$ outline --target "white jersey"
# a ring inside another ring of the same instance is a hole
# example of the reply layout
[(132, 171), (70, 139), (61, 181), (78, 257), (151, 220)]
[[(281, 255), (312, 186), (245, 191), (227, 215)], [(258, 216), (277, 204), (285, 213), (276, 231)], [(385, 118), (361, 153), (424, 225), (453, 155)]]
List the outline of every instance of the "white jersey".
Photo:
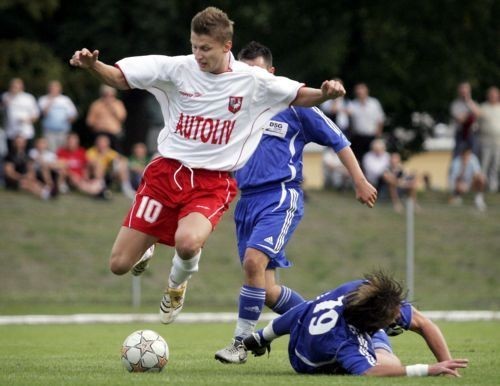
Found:
[(277, 77), (258, 67), (252, 67), (238, 61), (230, 54), (230, 70), (219, 75), (201, 71), (193, 55), (168, 57), (156, 55), (126, 58), (115, 64), (123, 73), (130, 87), (144, 89), (152, 93), (160, 104), (165, 123), (158, 139), (158, 150), (162, 156), (178, 160), (188, 167), (227, 171), (240, 169), (250, 157), (256, 148), (262, 135), (264, 125), (269, 119), (280, 111), (286, 109), (295, 98), (302, 84), (284, 77)]

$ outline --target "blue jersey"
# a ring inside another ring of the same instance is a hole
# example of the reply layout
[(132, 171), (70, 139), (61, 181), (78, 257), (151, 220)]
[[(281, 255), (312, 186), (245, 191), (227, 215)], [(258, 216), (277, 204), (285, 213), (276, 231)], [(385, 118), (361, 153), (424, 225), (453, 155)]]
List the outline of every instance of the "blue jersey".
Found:
[(234, 173), (240, 191), (266, 189), (271, 185), (284, 182), (299, 186), (303, 180), (302, 167), (303, 150), (306, 144), (311, 142), (330, 147), (336, 152), (351, 144), (339, 128), (316, 107), (308, 108), (292, 106), (276, 115), (266, 124), (262, 138), (257, 149), (245, 166)]
[[(297, 372), (304, 373), (362, 374), (377, 363), (371, 335), (362, 333), (353, 326), (348, 324), (343, 317), (345, 296), (362, 284), (363, 280), (349, 282), (319, 296), (314, 300), (298, 306), (288, 312), (297, 312), (298, 320), (291, 324), (289, 350), (289, 355), (292, 366)], [(411, 304), (404, 302), (402, 306), (398, 322), (403, 328), (408, 329), (411, 322)], [(282, 328), (281, 323), (276, 320), (277, 329)]]

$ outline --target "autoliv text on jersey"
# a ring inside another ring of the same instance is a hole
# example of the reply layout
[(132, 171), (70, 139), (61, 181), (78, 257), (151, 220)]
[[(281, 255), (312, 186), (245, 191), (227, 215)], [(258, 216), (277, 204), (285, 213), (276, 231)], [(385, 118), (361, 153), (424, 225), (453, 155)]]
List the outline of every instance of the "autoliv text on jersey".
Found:
[(225, 120), (208, 118), (200, 116), (194, 116), (181, 113), (177, 124), (175, 133), (179, 134), (185, 138), (205, 143), (209, 143), (217, 145), (224, 145), (228, 144), (235, 126), (236, 120)]

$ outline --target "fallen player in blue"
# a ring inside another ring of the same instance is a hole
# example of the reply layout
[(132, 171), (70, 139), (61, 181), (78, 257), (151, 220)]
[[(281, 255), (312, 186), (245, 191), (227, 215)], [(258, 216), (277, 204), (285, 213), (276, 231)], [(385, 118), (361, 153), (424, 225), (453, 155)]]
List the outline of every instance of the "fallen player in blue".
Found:
[[(319, 296), (315, 300), (302, 303), (272, 321), (264, 328), (245, 338), (242, 343), (245, 350), (253, 352), (257, 356), (265, 354), (273, 340), (287, 334), (291, 335), (288, 350), (290, 363), (296, 372), (311, 374), (346, 374), (376, 376), (433, 376), (442, 374), (446, 375), (459, 376), (458, 369), (467, 367), (468, 359), (452, 359), (445, 339), (438, 326), (404, 300), (404, 291), (400, 284), (382, 272), (376, 272), (361, 280), (351, 281)], [(438, 363), (403, 366), (398, 358), (394, 355), (387, 334), (398, 334), (404, 330), (411, 330), (421, 335), (436, 358)]]

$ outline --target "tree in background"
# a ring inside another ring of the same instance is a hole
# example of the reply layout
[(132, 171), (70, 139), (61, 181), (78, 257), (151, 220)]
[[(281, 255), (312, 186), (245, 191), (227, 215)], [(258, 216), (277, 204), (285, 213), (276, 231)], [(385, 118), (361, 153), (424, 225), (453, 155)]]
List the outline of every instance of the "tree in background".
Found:
[[(97, 96), (97, 82), (68, 67), (67, 62), (76, 48), (100, 48), (104, 61), (112, 62), (126, 56), (156, 53), (176, 55), (189, 52), (187, 41), (190, 20), (195, 13), (209, 5), (217, 6), (225, 10), (236, 23), (234, 52), (251, 40), (258, 40), (272, 48), (279, 73), (314, 85), (326, 77), (338, 76), (344, 80), (348, 90), (358, 81), (366, 82), (375, 96), (380, 99), (390, 119), (388, 131), (400, 125), (410, 128), (412, 112), (424, 110), (440, 120), (447, 120), (449, 103), (459, 81), (468, 78), (480, 96), (490, 84), (498, 84), (500, 77), (500, 52), (498, 45), (500, 38), (500, 2), (493, 0), (429, 0), (392, 2), (376, 0), (319, 0), (307, 2), (300, 0), (256, 0), (252, 2), (184, 0), (150, 0), (146, 4), (140, 0), (61, 1), (57, 0), (2, 0), (0, 4), (0, 89), (6, 89), (9, 79), (15, 76), (25, 78), (28, 91), (38, 95), (44, 92), (47, 81), (53, 78), (62, 79), (67, 92), (80, 108), (80, 117), (84, 117), (90, 101)], [(130, 92), (122, 95), (130, 113), (126, 128), (133, 141), (143, 140), (148, 124), (144, 120), (146, 104), (144, 92)], [(81, 119), (76, 127), (84, 128)]]

